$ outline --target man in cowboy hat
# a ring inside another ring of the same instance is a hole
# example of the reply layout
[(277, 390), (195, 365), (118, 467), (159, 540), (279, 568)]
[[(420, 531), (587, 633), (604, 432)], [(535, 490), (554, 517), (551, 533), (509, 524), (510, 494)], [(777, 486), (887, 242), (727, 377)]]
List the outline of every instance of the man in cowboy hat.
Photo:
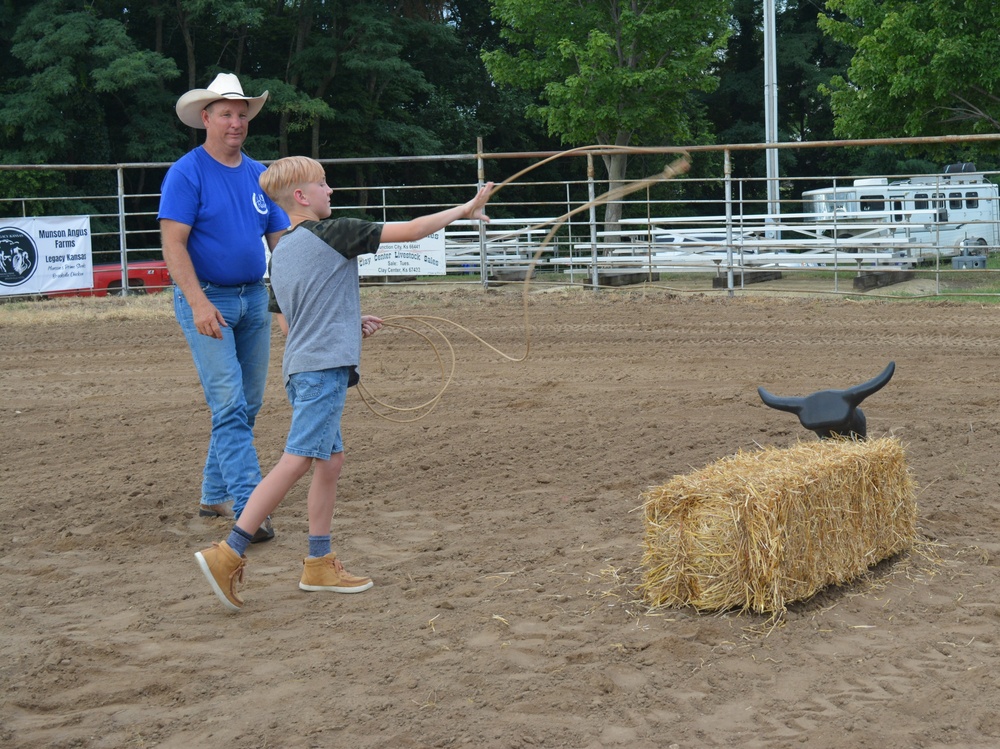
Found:
[[(188, 342), (213, 421), (203, 476), (200, 516), (237, 518), (262, 475), (252, 437), (255, 419), (262, 404), (269, 359), (271, 318), (267, 310), (269, 293), (263, 280), (266, 268), (263, 238), (272, 249), (289, 223), (288, 216), (261, 191), (258, 180), (265, 167), (242, 152), (250, 121), (261, 111), (268, 92), (255, 97), (246, 96), (236, 75), (222, 72), (204, 89), (195, 89), (182, 95), (176, 105), (177, 115), (186, 126), (207, 131), (204, 144), (183, 156), (169, 169), (162, 186), (159, 214), (163, 254), (175, 284), (174, 299), (175, 315)], [(269, 517), (253, 537), (256, 542), (274, 537)]]

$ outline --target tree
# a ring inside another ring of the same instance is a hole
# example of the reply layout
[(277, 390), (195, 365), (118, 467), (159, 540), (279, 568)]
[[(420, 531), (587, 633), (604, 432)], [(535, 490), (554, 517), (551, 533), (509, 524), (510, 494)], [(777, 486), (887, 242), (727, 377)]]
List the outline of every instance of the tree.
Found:
[(102, 16), (95, 4), (80, 5), (69, 0), (42, 0), (34, 4), (17, 23), (11, 38), (10, 58), (15, 62), (4, 81), (0, 114), (5, 160), (9, 163), (105, 163), (130, 159), (158, 158), (173, 150), (173, 144), (162, 136), (164, 128), (143, 118), (154, 104), (159, 105), (167, 99), (162, 82), (179, 74), (174, 62), (157, 53), (136, 46), (121, 18)]
[[(701, 110), (694, 93), (712, 90), (718, 82), (712, 72), (728, 35), (728, 0), (643, 0), (601, 0), (593, 3), (574, 0), (491, 0), (495, 17), (503, 24), (502, 35), (511, 47), (483, 53), (483, 59), (496, 82), (536, 92), (538, 99), (527, 112), (545, 124), (549, 133), (570, 145), (634, 146), (692, 142)], [(602, 156), (612, 190), (625, 181), (627, 158), (622, 152)], [(621, 214), (621, 203), (611, 202), (606, 205), (605, 228), (614, 231)]]
[[(291, 153), (309, 153), (321, 158), (471, 152), (479, 135), (492, 138), (495, 150), (539, 150), (553, 147), (537, 123), (526, 123), (523, 116), (528, 93), (494, 86), (479, 55), (483, 46), (498, 46), (498, 27), (489, 16), (489, 0), (144, 0), (36, 0), (31, 3), (0, 1), (0, 73), (0, 158), (9, 163), (68, 163), (169, 162), (197, 144), (201, 137), (179, 123), (173, 111), (178, 97), (189, 89), (203, 87), (219, 72), (237, 72), (247, 95), (270, 91), (269, 103), (252, 125), (245, 149), (255, 158), (267, 160)], [(384, 160), (348, 175), (361, 185), (386, 176), (412, 183), (437, 178), (449, 183), (447, 161), (399, 168)]]
[(1000, 130), (1000, 34), (1000, 5), (993, 0), (827, 0), (828, 15), (819, 19), (824, 32), (855, 50), (846, 77), (835, 76), (827, 88), (836, 118), (835, 130), (838, 135), (851, 138), (993, 132)]
[[(424, 20), (440, 13), (432, 5), (411, 2), (406, 8), (413, 16), (403, 16), (386, 0), (302, 0), (285, 4), (279, 23), (272, 26), (271, 35), (276, 49), (287, 50), (284, 60), (268, 60), (268, 69), (282, 69), (285, 75), (277, 81), (265, 81), (275, 95), (271, 108), (279, 114), (280, 154), (309, 153), (315, 157), (414, 154), (434, 153), (440, 146), (440, 140), (421, 115), (438, 93), (419, 64), (422, 48), (430, 48), (447, 61), (454, 50), (454, 29), (438, 20)], [(359, 183), (364, 181), (363, 173), (356, 174)]]
[[(779, 0), (776, 5), (776, 37), (778, 141), (806, 141), (825, 140), (833, 137), (833, 117), (828, 98), (820, 93), (819, 86), (845, 70), (850, 60), (850, 49), (821, 32), (816, 24), (820, 10), (815, 4), (806, 0)], [(760, 0), (735, 0), (733, 4), (733, 31), (719, 73), (720, 84), (717, 90), (705, 97), (706, 108), (715, 127), (717, 139), (723, 143), (764, 143), (763, 9)], [(785, 176), (807, 176), (843, 168), (843, 151), (838, 152), (836, 165), (823, 163), (831, 154), (825, 149), (779, 150), (781, 173)], [(766, 171), (764, 151), (738, 152), (733, 162), (733, 176), (759, 179)], [(764, 199), (767, 183), (756, 181), (743, 186), (756, 199)]]
[[(434, 88), (434, 94), (422, 113), (423, 119), (438, 135), (445, 153), (467, 153), (474, 149), (478, 138), (483, 138), (485, 151), (514, 152), (558, 149), (558, 142), (549, 138), (538, 121), (527, 121), (523, 114), (531, 102), (530, 95), (523, 90), (494, 84), (480, 57), (482, 50), (494, 50), (501, 47), (500, 28), (491, 18), (488, 0), (456, 0), (450, 4), (448, 15), (448, 33), (412, 46), (410, 58)], [(467, 168), (462, 165), (453, 177), (467, 177)], [(437, 174), (448, 168), (446, 162), (432, 167)]]

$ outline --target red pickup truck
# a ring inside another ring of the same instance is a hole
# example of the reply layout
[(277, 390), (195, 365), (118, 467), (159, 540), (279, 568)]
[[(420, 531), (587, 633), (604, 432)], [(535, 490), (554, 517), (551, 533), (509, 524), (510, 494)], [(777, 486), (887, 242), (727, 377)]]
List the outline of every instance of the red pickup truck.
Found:
[[(151, 260), (128, 263), (128, 290), (133, 293), (156, 293), (173, 285), (165, 262), (161, 260)], [(122, 285), (122, 270), (119, 263), (93, 265), (93, 286), (88, 289), (81, 289), (46, 292), (45, 296), (51, 297), (60, 296), (106, 296), (110, 293), (120, 293)]]

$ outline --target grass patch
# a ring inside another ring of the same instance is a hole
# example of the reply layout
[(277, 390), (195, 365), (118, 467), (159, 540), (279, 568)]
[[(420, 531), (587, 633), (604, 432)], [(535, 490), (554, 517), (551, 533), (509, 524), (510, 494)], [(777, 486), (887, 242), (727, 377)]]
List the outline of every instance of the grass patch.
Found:
[(0, 304), (0, 324), (11, 326), (65, 324), (72, 324), (92, 322), (116, 322), (165, 320), (174, 318), (172, 293), (160, 293), (153, 294), (97, 297), (64, 297), (53, 299), (23, 299), (13, 300)]
[[(883, 290), (887, 295), (902, 298), (940, 299), (958, 303), (994, 304), (1000, 303), (1000, 255), (993, 254), (988, 257), (986, 269), (974, 269), (952, 270), (950, 261), (946, 264), (942, 263), (939, 269), (916, 269), (915, 276), (922, 284), (910, 283), (895, 291), (890, 286)], [(925, 288), (913, 288), (921, 285)]]

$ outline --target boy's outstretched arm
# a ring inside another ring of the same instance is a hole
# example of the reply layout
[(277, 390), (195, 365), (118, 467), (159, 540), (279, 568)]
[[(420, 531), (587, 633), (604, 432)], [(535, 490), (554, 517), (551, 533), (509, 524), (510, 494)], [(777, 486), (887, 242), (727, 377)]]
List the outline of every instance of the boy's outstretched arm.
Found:
[(493, 190), (494, 182), (487, 182), (477, 193), (473, 199), (462, 205), (400, 223), (388, 223), (383, 226), (380, 242), (384, 243), (416, 241), (437, 231), (460, 219), (470, 219), (489, 222), (489, 217), (483, 212)]

